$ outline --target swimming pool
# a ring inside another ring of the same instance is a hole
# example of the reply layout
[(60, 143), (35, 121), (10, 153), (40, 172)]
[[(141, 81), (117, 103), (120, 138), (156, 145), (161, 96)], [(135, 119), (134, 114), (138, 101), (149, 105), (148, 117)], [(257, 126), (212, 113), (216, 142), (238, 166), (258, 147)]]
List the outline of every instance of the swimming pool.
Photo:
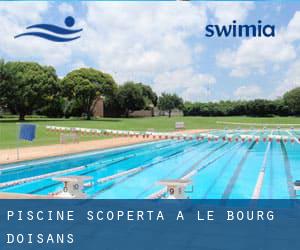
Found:
[[(152, 197), (157, 194), (165, 195), (162, 186), (158, 185), (158, 181), (166, 179), (190, 178), (193, 186), (186, 188), (194, 191), (187, 195), (191, 198), (225, 199), (230, 198), (247, 199), (252, 198), (281, 199), (297, 198), (294, 189), (294, 181), (300, 179), (300, 145), (298, 139), (300, 132), (296, 130), (256, 130), (248, 131), (247, 135), (252, 135), (253, 140), (243, 138), (241, 131), (225, 131), (221, 130), (209, 133), (220, 138), (225, 135), (231, 140), (211, 140), (207, 137), (201, 140), (190, 139), (184, 140), (165, 140), (109, 150), (71, 155), (9, 165), (2, 165), (0, 175), (0, 192), (19, 193), (37, 195), (44, 195), (55, 194), (63, 190), (63, 183), (53, 180), (53, 177), (69, 176), (88, 176), (92, 179), (87, 181), (84, 191), (88, 198), (101, 199), (119, 198), (124, 199), (142, 199)], [(283, 139), (287, 137), (296, 139), (292, 141)], [(269, 135), (273, 135), (273, 140), (269, 140)], [(256, 136), (261, 139), (255, 141)], [(279, 135), (281, 139), (275, 140)]]

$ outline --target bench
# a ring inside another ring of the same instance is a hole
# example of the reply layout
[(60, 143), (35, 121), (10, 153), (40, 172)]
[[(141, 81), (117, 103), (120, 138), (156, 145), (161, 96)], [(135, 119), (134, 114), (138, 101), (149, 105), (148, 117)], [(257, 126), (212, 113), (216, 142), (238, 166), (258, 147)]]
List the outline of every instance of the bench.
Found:
[(184, 122), (176, 122), (175, 125), (175, 129), (185, 129), (185, 125)]

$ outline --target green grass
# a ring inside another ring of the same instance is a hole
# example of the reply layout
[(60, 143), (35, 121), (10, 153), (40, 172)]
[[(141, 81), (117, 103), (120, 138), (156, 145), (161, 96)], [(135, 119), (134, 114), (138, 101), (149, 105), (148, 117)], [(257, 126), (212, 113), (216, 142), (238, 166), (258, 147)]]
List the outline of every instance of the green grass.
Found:
[[(59, 134), (47, 132), (45, 128), (46, 125), (52, 125), (70, 127), (97, 128), (102, 129), (138, 130), (143, 131), (152, 128), (158, 131), (170, 131), (174, 130), (174, 125), (176, 121), (184, 121), (187, 129), (207, 128), (211, 129), (229, 127), (236, 128), (238, 125), (228, 125), (218, 124), (217, 121), (252, 123), (293, 124), (300, 124), (300, 118), (296, 117), (279, 117), (263, 118), (241, 117), (174, 117), (170, 118), (166, 117), (156, 117), (152, 118), (106, 118), (88, 121), (76, 119), (57, 119), (35, 118), (30, 118), (25, 122), (30, 122), (38, 125), (37, 139), (33, 142), (21, 142), (19, 146), (45, 145), (54, 144), (59, 142)], [(17, 139), (18, 121), (13, 118), (9, 118), (5, 119), (0, 119), (0, 149), (9, 148), (15, 148), (17, 144)], [(88, 140), (95, 139), (95, 137), (83, 137), (82, 140)]]

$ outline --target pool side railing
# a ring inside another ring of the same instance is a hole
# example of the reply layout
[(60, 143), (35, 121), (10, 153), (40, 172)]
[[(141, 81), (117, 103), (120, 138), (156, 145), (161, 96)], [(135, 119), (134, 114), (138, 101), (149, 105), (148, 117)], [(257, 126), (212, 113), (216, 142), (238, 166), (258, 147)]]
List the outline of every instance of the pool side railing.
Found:
[[(281, 141), (285, 143), (289, 142), (293, 143), (296, 142), (300, 143), (300, 137), (297, 138), (290, 132), (295, 130), (291, 129), (291, 131), (283, 130), (289, 134), (287, 135), (273, 135), (272, 133), (262, 136), (257, 134), (259, 130), (242, 130), (238, 129), (234, 130), (218, 130), (222, 131), (221, 134), (216, 132), (216, 129), (209, 132), (204, 132), (192, 134), (183, 133), (175, 132), (158, 132), (148, 131), (144, 132), (138, 131), (121, 130), (101, 129), (76, 128), (68, 127), (46, 126), (46, 130), (50, 132), (61, 133), (77, 133), (83, 136), (87, 135), (90, 136), (107, 136), (126, 137), (147, 138), (163, 140), (170, 140), (207, 140), (208, 142), (221, 140), (230, 142), (249, 141), (249, 142), (254, 141), (270, 142), (274, 140), (277, 142)], [(266, 129), (260, 131), (263, 131), (266, 133)]]

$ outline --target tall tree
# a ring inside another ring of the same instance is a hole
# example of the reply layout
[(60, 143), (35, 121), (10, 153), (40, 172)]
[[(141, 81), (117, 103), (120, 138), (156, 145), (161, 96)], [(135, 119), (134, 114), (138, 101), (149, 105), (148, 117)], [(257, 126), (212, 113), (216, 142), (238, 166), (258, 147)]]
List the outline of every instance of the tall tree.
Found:
[(293, 114), (299, 115), (300, 113), (300, 87), (297, 87), (285, 93), (283, 97), (284, 101), (289, 108)]
[(1, 59), (0, 62), (0, 107), (3, 108), (5, 106), (7, 106), (6, 99), (7, 99), (5, 94), (6, 92), (8, 74), (7, 69), (6, 69), (4, 60)]
[(80, 106), (87, 116), (88, 121), (91, 118), (93, 106), (96, 97), (100, 95), (106, 98), (111, 98), (115, 95), (117, 90), (117, 86), (115, 82), (112, 77), (108, 74), (102, 72), (91, 68), (80, 68), (82, 69), (75, 70), (67, 74), (64, 78), (61, 83), (64, 96), (69, 100), (75, 100), (78, 106)]
[(42, 66), (36, 63), (30, 62), (9, 62), (5, 64), (1, 61), (1, 67), (0, 91), (1, 101), (11, 112), (19, 114), (19, 120), (24, 120), (26, 115), (32, 113), (32, 111), (46, 104), (53, 99), (59, 89), (57, 82), (57, 77), (54, 67)]
[(177, 108), (178, 109), (182, 110), (183, 108), (183, 100), (175, 94), (161, 93), (163, 94), (159, 97), (158, 104), (159, 109), (163, 110), (168, 112), (168, 116), (171, 117), (172, 110)]
[(145, 99), (143, 94), (143, 90), (140, 84), (137, 84), (133, 82), (126, 82), (125, 84), (120, 86), (119, 89), (117, 97), (119, 102), (120, 108), (125, 112), (126, 116), (127, 117), (128, 117), (130, 112), (132, 112), (136, 110), (144, 109), (146, 105), (146, 99)]
[(143, 95), (145, 99), (146, 103), (146, 105), (151, 105), (156, 106), (157, 104), (158, 99), (157, 95), (152, 89), (149, 85), (145, 85), (141, 83), (139, 83), (140, 88), (141, 87)]

